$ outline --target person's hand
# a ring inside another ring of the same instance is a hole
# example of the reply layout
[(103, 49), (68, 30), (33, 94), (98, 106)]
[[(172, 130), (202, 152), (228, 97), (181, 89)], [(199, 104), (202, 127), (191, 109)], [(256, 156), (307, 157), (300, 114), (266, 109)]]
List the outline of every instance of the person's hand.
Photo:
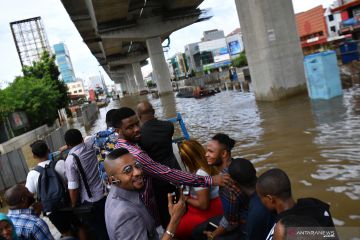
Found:
[(212, 177), (212, 185), (215, 186), (225, 186), (229, 184), (230, 184), (231, 180), (231, 178), (229, 174), (219, 174)]
[(59, 148), (60, 153), (61, 152), (62, 152), (68, 149), (68, 147), (69, 146), (65, 145)]
[(185, 213), (186, 207), (185, 202), (185, 198), (181, 188), (178, 202), (175, 205), (172, 201), (172, 196), (169, 192), (168, 197), (168, 206), (169, 214), (171, 218), (170, 222), (171, 221), (175, 223), (179, 223), (182, 217)]
[(213, 232), (209, 231), (203, 231), (203, 234), (206, 235), (208, 240), (213, 240), (214, 239)]

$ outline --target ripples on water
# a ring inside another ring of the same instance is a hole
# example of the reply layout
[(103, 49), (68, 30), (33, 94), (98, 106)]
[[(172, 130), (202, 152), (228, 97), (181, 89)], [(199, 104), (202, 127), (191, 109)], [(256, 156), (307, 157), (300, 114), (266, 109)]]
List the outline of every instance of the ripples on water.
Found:
[[(339, 222), (343, 222), (351, 226), (360, 226), (359, 220), (360, 212), (359, 202), (360, 194), (360, 86), (344, 91), (344, 95), (328, 101), (310, 101), (307, 96), (302, 96), (283, 101), (271, 103), (256, 102), (253, 94), (233, 91), (222, 92), (212, 97), (201, 99), (187, 99), (175, 98), (172, 94), (159, 99), (148, 98), (153, 103), (157, 116), (162, 119), (174, 117), (177, 111), (181, 113), (191, 136), (204, 144), (216, 133), (221, 132), (228, 134), (238, 142), (233, 151), (233, 156), (243, 156), (253, 161), (260, 173), (272, 167), (279, 167), (287, 171), (291, 179), (297, 196), (315, 196), (331, 204), (333, 214)], [(102, 129), (106, 111), (110, 109), (122, 106), (135, 107), (139, 100), (147, 99), (146, 96), (122, 98), (120, 103), (116, 101), (111, 103), (107, 109), (101, 109), (101, 117), (90, 131), (92, 133)]]

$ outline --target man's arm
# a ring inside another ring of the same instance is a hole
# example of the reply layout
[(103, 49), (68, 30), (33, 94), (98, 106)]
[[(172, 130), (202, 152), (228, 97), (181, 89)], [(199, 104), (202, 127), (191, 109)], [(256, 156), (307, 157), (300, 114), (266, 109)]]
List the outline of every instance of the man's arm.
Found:
[(79, 175), (75, 168), (74, 159), (70, 154), (65, 162), (66, 177), (68, 181), (68, 188), (72, 207), (75, 207), (78, 201), (79, 185)]
[(160, 179), (170, 182), (174, 184), (192, 186), (196, 187), (198, 186), (205, 187), (209, 187), (213, 185), (218, 186), (223, 186), (230, 180), (230, 176), (226, 175), (217, 175), (212, 177), (208, 176), (200, 176), (189, 173), (176, 169), (172, 169), (153, 160), (143, 151), (136, 153), (133, 152), (128, 149), (134, 156), (136, 160), (143, 164), (143, 171), (147, 174)]
[(79, 190), (78, 188), (76, 189), (69, 189), (69, 194), (71, 203), (71, 207), (74, 207), (72, 208), (76, 207), (78, 200)]

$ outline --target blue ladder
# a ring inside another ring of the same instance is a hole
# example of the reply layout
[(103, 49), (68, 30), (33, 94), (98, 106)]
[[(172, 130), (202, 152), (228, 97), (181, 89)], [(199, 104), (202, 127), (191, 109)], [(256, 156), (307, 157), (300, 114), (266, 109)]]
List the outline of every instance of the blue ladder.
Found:
[(167, 121), (174, 123), (178, 122), (180, 126), (183, 135), (184, 136), (179, 138), (173, 139), (174, 144), (175, 143), (177, 143), (183, 140), (189, 140), (190, 138), (190, 136), (187, 130), (184, 122), (180, 113), (177, 113), (177, 116), (173, 118), (168, 119)]

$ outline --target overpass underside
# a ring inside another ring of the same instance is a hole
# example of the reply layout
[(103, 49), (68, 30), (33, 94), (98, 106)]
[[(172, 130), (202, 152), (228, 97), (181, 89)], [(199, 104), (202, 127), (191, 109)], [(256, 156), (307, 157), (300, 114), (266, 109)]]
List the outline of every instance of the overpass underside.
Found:
[(147, 64), (146, 59), (150, 57), (153, 69), (153, 77), (158, 86), (158, 90), (160, 94), (172, 91), (169, 70), (163, 52), (162, 42), (169, 37), (172, 32), (197, 22), (205, 20), (209, 18), (204, 10), (200, 10), (198, 7), (203, 0), (92, 0), (61, 0), (65, 8), (87, 46), (110, 77), (116, 83), (120, 83), (122, 87), (130, 93), (135, 93), (146, 88), (143, 77), (141, 73), (141, 66)]

